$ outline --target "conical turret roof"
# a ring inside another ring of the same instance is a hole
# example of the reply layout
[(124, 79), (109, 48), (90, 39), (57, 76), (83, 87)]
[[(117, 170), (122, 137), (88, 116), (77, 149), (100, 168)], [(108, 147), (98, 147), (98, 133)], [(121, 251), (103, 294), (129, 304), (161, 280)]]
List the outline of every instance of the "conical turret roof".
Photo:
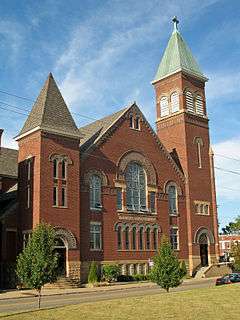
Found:
[(65, 102), (55, 81), (51, 73), (50, 73), (26, 121), (16, 140), (22, 136), (39, 129), (45, 130), (54, 133), (74, 137), (80, 137), (80, 133)]
[(178, 19), (175, 16), (173, 20), (174, 24), (174, 29), (164, 53), (159, 66), (157, 72), (153, 81), (153, 83), (166, 77), (177, 72), (182, 71), (196, 77), (200, 78), (205, 81), (209, 80), (204, 76), (201, 70), (190, 49), (183, 39), (180, 33), (177, 28)]

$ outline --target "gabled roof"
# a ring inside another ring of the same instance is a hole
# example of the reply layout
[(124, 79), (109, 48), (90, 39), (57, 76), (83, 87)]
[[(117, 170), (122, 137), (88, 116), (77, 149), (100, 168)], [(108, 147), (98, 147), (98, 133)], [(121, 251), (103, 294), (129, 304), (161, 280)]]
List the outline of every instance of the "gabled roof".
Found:
[(177, 28), (175, 28), (170, 38), (162, 58), (153, 82), (153, 83), (166, 77), (177, 72), (182, 71), (189, 74), (202, 79), (202, 80), (206, 81), (208, 80), (203, 74), (200, 69), (200, 68), (191, 51), (187, 44), (186, 44)]
[(80, 132), (83, 137), (80, 142), (81, 146), (81, 151), (83, 151), (87, 149), (98, 141), (118, 119), (122, 117), (122, 115), (132, 106), (129, 106), (115, 113), (98, 120), (83, 127), (79, 128)]
[(51, 73), (50, 73), (26, 121), (21, 131), (16, 139), (18, 139), (22, 136), (27, 134), (32, 131), (40, 129), (55, 133), (69, 136), (74, 137), (79, 137), (79, 131), (74, 121), (55, 81)]
[(167, 150), (161, 142), (159, 138), (137, 105), (134, 102), (132, 105), (102, 119), (96, 121), (86, 126), (79, 129), (85, 136), (84, 140), (81, 141), (81, 154), (83, 157), (88, 155), (90, 153), (83, 153), (88, 150), (90, 152), (97, 146), (101, 145), (101, 144), (106, 142), (108, 138), (114, 131), (118, 127), (119, 123), (124, 117), (127, 112), (134, 112), (139, 114), (152, 135), (154, 140), (155, 140), (159, 147), (163, 152), (165, 156), (170, 162), (174, 169), (183, 181), (185, 179), (181, 168), (178, 164), (176, 160)]
[(11, 149), (3, 147), (1, 147), (0, 150), (0, 176), (4, 176), (8, 177), (17, 178), (18, 176), (18, 150)]

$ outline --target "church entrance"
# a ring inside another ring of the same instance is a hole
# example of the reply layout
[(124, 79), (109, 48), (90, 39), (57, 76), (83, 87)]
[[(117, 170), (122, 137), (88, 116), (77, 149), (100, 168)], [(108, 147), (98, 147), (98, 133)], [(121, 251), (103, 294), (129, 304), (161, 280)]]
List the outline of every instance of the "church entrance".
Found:
[(53, 250), (57, 253), (58, 259), (58, 270), (57, 272), (58, 276), (66, 276), (66, 247), (62, 239), (58, 238), (59, 239), (56, 239), (55, 249)]
[(199, 241), (200, 251), (201, 264), (204, 268), (204, 266), (208, 266), (208, 239), (206, 234), (202, 234), (200, 237)]

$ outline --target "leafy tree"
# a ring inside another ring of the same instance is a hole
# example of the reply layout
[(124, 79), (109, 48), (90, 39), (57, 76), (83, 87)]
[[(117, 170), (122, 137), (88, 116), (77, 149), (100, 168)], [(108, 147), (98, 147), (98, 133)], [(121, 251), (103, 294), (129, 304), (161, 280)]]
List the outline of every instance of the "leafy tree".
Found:
[(231, 251), (230, 254), (233, 258), (234, 256), (234, 261), (233, 268), (235, 272), (240, 272), (240, 243), (232, 243), (231, 247)]
[(106, 281), (110, 282), (115, 281), (120, 274), (120, 267), (117, 265), (109, 265), (111, 264), (107, 265), (107, 264), (103, 266), (103, 275)]
[(236, 235), (240, 234), (240, 216), (238, 216), (235, 220), (234, 222), (230, 222), (228, 225), (223, 228), (222, 229), (222, 234), (226, 235), (233, 234), (238, 234)]
[(154, 264), (152, 269), (150, 275), (151, 280), (156, 283), (163, 288), (168, 292), (170, 288), (176, 287), (180, 285), (183, 275), (180, 265), (180, 263), (177, 258), (173, 250), (172, 249), (167, 237), (163, 235), (160, 248), (158, 253), (153, 259)]
[(58, 260), (57, 255), (54, 251), (55, 239), (55, 234), (54, 230), (49, 224), (41, 223), (34, 229), (32, 234), (24, 250), (19, 255), (17, 259), (17, 274), (21, 282), (27, 287), (38, 291), (38, 304), (39, 310), (41, 305), (41, 290), (43, 286), (47, 283), (56, 281), (57, 276), (57, 272)]
[(99, 278), (98, 273), (98, 267), (96, 262), (94, 261), (92, 261), (90, 267), (88, 277), (88, 283), (89, 283), (93, 284), (98, 282)]

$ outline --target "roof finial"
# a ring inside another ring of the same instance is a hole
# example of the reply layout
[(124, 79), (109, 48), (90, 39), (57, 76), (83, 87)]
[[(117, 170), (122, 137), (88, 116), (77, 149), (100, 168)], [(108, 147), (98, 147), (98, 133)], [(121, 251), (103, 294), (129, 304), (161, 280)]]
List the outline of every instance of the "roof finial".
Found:
[(174, 16), (172, 20), (174, 24), (174, 31), (177, 31), (178, 30), (178, 26), (179, 20), (178, 21), (177, 16)]

